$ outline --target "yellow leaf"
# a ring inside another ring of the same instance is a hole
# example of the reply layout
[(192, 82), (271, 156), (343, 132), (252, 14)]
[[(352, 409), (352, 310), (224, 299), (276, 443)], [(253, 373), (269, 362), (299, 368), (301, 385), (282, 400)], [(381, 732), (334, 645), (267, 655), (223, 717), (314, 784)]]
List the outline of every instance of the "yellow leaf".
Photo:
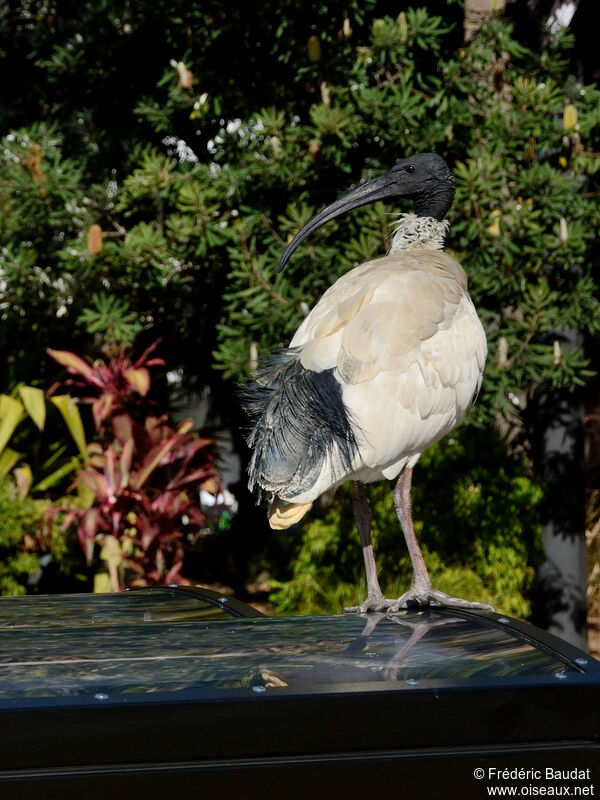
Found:
[(112, 394), (104, 393), (92, 403), (92, 409), (95, 423), (98, 428), (101, 427), (103, 421), (109, 414), (112, 408), (114, 399)]
[(106, 561), (109, 572), (111, 588), (112, 592), (118, 592), (120, 588), (118, 573), (118, 568), (122, 561), (121, 550), (120, 544), (117, 538), (107, 534), (104, 538), (104, 545), (101, 549), (100, 558)]
[(52, 403), (57, 407), (61, 414), (82, 456), (87, 459), (87, 448), (85, 435), (79, 410), (70, 395), (57, 395), (50, 398)]
[(5, 477), (20, 459), (23, 454), (15, 451), (10, 448), (5, 448), (5, 449), (0, 456), (0, 477)]
[(92, 489), (81, 481), (77, 481), (77, 497), (79, 501), (79, 505), (84, 508), (90, 508), (92, 505), (96, 495)]
[(401, 11), (398, 17), (398, 25), (400, 33), (400, 40), (402, 44), (406, 44), (408, 37), (408, 29), (407, 16), (405, 11)]
[(66, 368), (70, 372), (80, 374), (93, 383), (94, 381), (94, 375), (93, 368), (81, 358), (69, 351), (48, 349), (47, 352), (53, 359)]
[(318, 62), (321, 58), (321, 45), (320, 41), (318, 37), (313, 35), (308, 38), (308, 55), (309, 61), (314, 62)]
[(487, 230), (489, 235), (493, 237), (499, 237), (501, 232), (500, 227), (500, 220), (501, 212), (498, 208), (491, 211), (490, 216), (493, 220), (492, 224), (488, 226)]
[(33, 476), (31, 468), (27, 465), (15, 469), (14, 473), (17, 485), (18, 496), (23, 499), (27, 496), (33, 480)]
[(24, 414), (24, 408), (20, 401), (7, 395), (3, 394), (0, 397), (0, 453), (3, 451), (14, 431), (23, 418)]
[(554, 340), (553, 345), (553, 365), (556, 367), (560, 366), (563, 358), (563, 356), (560, 342), (558, 340)]
[(503, 369), (507, 367), (509, 362), (508, 355), (508, 340), (504, 337), (500, 337), (498, 341), (497, 356), (497, 364), (498, 368)]
[(575, 128), (577, 124), (578, 118), (578, 114), (576, 106), (569, 104), (565, 106), (563, 114), (563, 130), (570, 130)]
[(142, 396), (146, 396), (147, 393), (150, 387), (150, 376), (148, 370), (144, 368), (139, 368), (137, 369), (131, 368), (124, 371), (124, 374), (130, 385)]
[(178, 77), (178, 88), (184, 89), (188, 89), (192, 88), (193, 82), (193, 73), (188, 69), (183, 61), (178, 61), (180, 62), (176, 62), (175, 67)]
[(213, 478), (211, 477), (202, 483), (202, 489), (203, 489), (211, 494), (216, 495), (218, 494), (220, 488), (218, 482)]
[(558, 239), (560, 244), (565, 244), (569, 238), (569, 234), (567, 220), (562, 216), (559, 221), (559, 234)]
[(103, 573), (99, 572), (94, 575), (94, 582), (93, 589), (94, 593), (110, 593), (112, 590), (112, 584), (111, 579), (108, 573)]
[(46, 417), (46, 403), (43, 390), (30, 386), (21, 386), (19, 389), (19, 394), (27, 412), (37, 426), (39, 430), (43, 430)]
[(120, 565), (122, 560), (120, 543), (116, 537), (109, 535), (105, 535), (103, 539), (103, 545), (100, 550), (100, 559), (108, 562), (111, 560), (118, 566)]

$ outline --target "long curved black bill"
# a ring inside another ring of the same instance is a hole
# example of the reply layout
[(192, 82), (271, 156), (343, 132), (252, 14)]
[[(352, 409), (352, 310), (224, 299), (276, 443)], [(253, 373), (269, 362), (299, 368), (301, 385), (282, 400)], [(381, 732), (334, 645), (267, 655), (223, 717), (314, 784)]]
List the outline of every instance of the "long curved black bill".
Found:
[(397, 176), (391, 171), (357, 187), (332, 203), (315, 216), (299, 231), (286, 248), (279, 262), (278, 273), (282, 270), (294, 251), (316, 230), (329, 221), (349, 211), (370, 203), (385, 199), (398, 194), (398, 181)]

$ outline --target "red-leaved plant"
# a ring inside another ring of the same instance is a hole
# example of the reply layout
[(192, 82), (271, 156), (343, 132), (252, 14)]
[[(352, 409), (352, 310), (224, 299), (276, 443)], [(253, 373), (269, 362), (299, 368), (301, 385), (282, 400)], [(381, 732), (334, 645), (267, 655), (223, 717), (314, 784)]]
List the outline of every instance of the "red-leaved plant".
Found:
[(151, 381), (149, 367), (165, 364), (162, 359), (149, 357), (159, 343), (155, 343), (134, 363), (123, 351), (106, 363), (98, 361), (93, 364), (68, 351), (48, 351), (52, 358), (65, 367), (70, 376), (49, 391), (67, 387), (78, 403), (91, 404), (96, 439), (88, 445), (88, 459), (77, 475), (81, 495), (89, 497), (84, 507), (54, 506), (46, 513), (49, 523), (60, 513), (64, 514), (63, 528), (77, 524), (77, 533), (88, 562), (92, 560), (97, 544), (103, 545), (101, 552), (107, 564), (112, 590), (126, 586), (186, 582), (181, 573), (188, 535), (195, 533), (205, 520), (200, 503), (200, 489), (217, 492), (218, 480), (208, 448), (209, 442), (191, 431), (192, 423), (187, 421), (174, 428), (166, 415), (150, 414), (147, 396)]

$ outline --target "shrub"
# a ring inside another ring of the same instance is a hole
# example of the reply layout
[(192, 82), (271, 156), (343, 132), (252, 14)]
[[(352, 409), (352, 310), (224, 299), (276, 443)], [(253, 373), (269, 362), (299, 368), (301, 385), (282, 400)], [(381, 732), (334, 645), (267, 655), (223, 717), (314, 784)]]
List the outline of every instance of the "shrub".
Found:
[(40, 569), (37, 554), (37, 538), (40, 515), (31, 498), (20, 498), (15, 483), (5, 476), (0, 482), (0, 595), (21, 595), (26, 593), (28, 580), (34, 578)]
[(178, 583), (185, 579), (181, 575), (187, 540), (206, 522), (200, 503), (200, 489), (217, 492), (218, 480), (208, 448), (209, 441), (191, 432), (192, 422), (185, 422), (174, 428), (166, 415), (149, 413), (150, 367), (164, 363), (160, 359), (150, 357), (153, 346), (133, 363), (124, 351), (118, 353), (107, 363), (98, 360), (92, 365), (69, 351), (49, 351), (53, 358), (65, 367), (72, 377), (61, 382), (78, 398), (79, 403), (91, 405), (96, 439), (88, 445), (88, 457), (77, 477), (78, 497), (71, 502), (51, 507), (45, 516), (51, 523), (59, 513), (63, 515), (63, 529), (76, 524), (78, 537), (89, 564), (97, 553), (106, 566), (96, 577), (96, 588), (117, 590), (126, 585), (145, 585), (157, 583)]

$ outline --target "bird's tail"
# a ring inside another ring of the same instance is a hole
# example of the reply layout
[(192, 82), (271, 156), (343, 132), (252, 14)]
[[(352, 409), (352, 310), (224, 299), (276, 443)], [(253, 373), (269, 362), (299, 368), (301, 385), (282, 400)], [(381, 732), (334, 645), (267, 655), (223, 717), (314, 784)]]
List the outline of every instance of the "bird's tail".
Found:
[(268, 515), (269, 524), (272, 529), (279, 530), (284, 530), (299, 522), (311, 507), (313, 503), (306, 503), (302, 504), (294, 503), (287, 503), (276, 497), (269, 506)]
[(299, 349), (286, 349), (274, 353), (258, 373), (256, 382), (246, 390), (244, 405), (251, 424), (248, 442), (253, 451), (248, 470), (250, 488), (275, 495), (282, 500), (294, 502), (295, 498), (311, 490), (318, 480), (324, 465), (330, 465), (332, 484), (344, 476), (358, 460), (358, 448), (349, 416), (343, 402), (340, 385), (331, 370), (317, 372), (303, 368)]

